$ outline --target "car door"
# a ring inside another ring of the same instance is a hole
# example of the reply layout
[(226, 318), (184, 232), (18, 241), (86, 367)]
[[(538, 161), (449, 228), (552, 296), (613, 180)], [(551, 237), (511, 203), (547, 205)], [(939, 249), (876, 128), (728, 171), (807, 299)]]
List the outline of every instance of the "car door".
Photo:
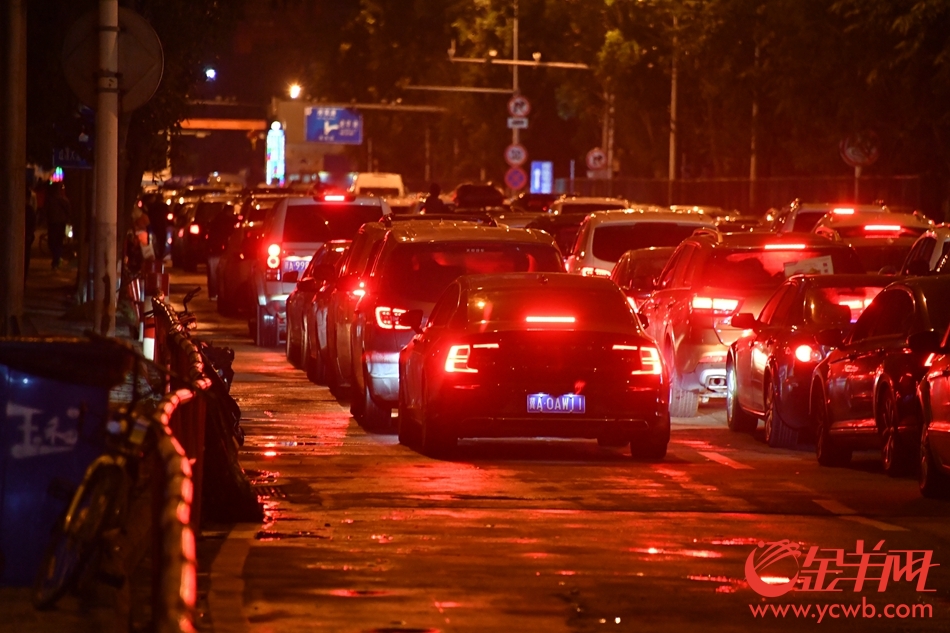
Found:
[(801, 293), (797, 284), (790, 283), (783, 286), (783, 290), (776, 294), (768, 303), (774, 303), (774, 310), (768, 315), (764, 307), (760, 320), (763, 324), (752, 340), (749, 361), (749, 399), (742, 399), (756, 411), (764, 411), (764, 375), (776, 350), (784, 344), (788, 327), (797, 306), (799, 314), (801, 310)]
[(678, 319), (685, 323), (690, 305), (686, 274), (691, 262), (698, 254), (699, 246), (691, 243), (683, 243), (673, 255), (658, 278), (657, 286), (642, 310), (648, 319), (648, 331), (666, 353), (674, 352), (669, 347), (669, 341), (673, 339), (673, 346), (676, 341), (674, 322)]

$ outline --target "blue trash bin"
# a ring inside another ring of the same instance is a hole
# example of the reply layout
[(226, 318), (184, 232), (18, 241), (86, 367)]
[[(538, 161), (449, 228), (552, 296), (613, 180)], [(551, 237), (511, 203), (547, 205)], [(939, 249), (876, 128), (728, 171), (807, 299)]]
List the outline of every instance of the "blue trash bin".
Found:
[[(30, 585), (41, 561), (54, 524), (67, 505), (71, 489), (79, 484), (87, 467), (104, 449), (104, 424), (107, 415), (110, 391), (123, 380), (130, 357), (121, 347), (79, 339), (0, 339), (0, 585)], [(59, 487), (60, 494), (50, 494)]]

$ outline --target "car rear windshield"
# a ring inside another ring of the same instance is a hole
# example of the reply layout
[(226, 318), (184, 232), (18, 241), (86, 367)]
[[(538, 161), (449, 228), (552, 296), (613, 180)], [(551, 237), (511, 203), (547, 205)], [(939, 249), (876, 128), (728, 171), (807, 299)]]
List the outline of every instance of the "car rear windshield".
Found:
[(622, 294), (608, 290), (596, 289), (555, 289), (531, 286), (527, 287), (481, 290), (470, 294), (468, 304), (468, 323), (509, 323), (519, 328), (544, 329), (603, 329), (635, 327), (634, 317)]
[(360, 227), (365, 223), (379, 220), (382, 214), (380, 207), (373, 205), (339, 204), (287, 205), (282, 241), (286, 243), (302, 242), (307, 243), (323, 242), (335, 239), (353, 239)]
[(797, 213), (790, 230), (794, 232), (805, 233), (811, 232), (820, 219), (826, 215), (827, 210), (814, 210), (810, 211), (800, 211)]
[(764, 249), (716, 249), (704, 263), (699, 284), (706, 286), (740, 290), (750, 288), (777, 287), (788, 277), (795, 274), (817, 273), (822, 274), (864, 273), (864, 268), (851, 248), (830, 248), (782, 249), (768, 250)]
[(883, 288), (882, 286), (852, 286), (850, 287), (814, 287), (807, 289), (805, 297), (805, 317), (808, 322), (823, 329), (832, 328), (841, 328), (855, 322), (860, 315)]
[(199, 224), (208, 222), (214, 218), (218, 213), (227, 208), (233, 212), (233, 204), (222, 202), (200, 202), (196, 209), (194, 221)]
[(393, 252), (384, 266), (381, 276), (381, 288), (407, 300), (435, 302), (446, 287), (461, 275), (521, 272), (559, 272), (563, 270), (559, 254), (552, 246), (544, 245), (492, 241), (488, 242), (461, 242), (417, 244), (401, 244)]
[(251, 222), (259, 222), (264, 220), (269, 210), (273, 208), (278, 201), (278, 199), (266, 200), (258, 200), (254, 201), (248, 205), (249, 210), (246, 219)]
[(619, 203), (562, 203), (560, 214), (578, 214), (587, 215), (596, 211), (625, 209), (626, 205)]
[(668, 246), (675, 246), (688, 237), (698, 228), (696, 224), (682, 224), (671, 222), (641, 222), (636, 224), (626, 225), (602, 225), (594, 229), (592, 244), (592, 253), (595, 258), (606, 261), (615, 262), (628, 250), (651, 247)]
[(359, 195), (382, 197), (397, 197), (401, 194), (398, 188), (380, 187), (365, 187), (361, 186), (358, 191)]

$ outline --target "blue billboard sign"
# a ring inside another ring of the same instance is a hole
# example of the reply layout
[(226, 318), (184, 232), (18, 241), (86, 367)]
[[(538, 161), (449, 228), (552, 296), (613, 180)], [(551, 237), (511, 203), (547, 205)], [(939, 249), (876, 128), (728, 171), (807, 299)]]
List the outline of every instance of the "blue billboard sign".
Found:
[(313, 106), (305, 108), (306, 140), (312, 142), (338, 144), (354, 144), (358, 145), (362, 143), (363, 120), (361, 115), (346, 108)]
[(550, 161), (532, 161), (530, 169), (530, 193), (537, 193), (548, 194), (552, 193), (553, 175), (553, 163)]

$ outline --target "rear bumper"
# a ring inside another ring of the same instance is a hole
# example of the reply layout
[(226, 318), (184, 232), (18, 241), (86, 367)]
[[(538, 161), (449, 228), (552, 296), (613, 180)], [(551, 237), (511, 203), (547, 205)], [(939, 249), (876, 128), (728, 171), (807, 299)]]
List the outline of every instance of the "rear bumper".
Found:
[(364, 365), (367, 371), (366, 380), (369, 393), (372, 399), (379, 404), (395, 408), (398, 404), (399, 382), (399, 352), (366, 352), (363, 357)]

